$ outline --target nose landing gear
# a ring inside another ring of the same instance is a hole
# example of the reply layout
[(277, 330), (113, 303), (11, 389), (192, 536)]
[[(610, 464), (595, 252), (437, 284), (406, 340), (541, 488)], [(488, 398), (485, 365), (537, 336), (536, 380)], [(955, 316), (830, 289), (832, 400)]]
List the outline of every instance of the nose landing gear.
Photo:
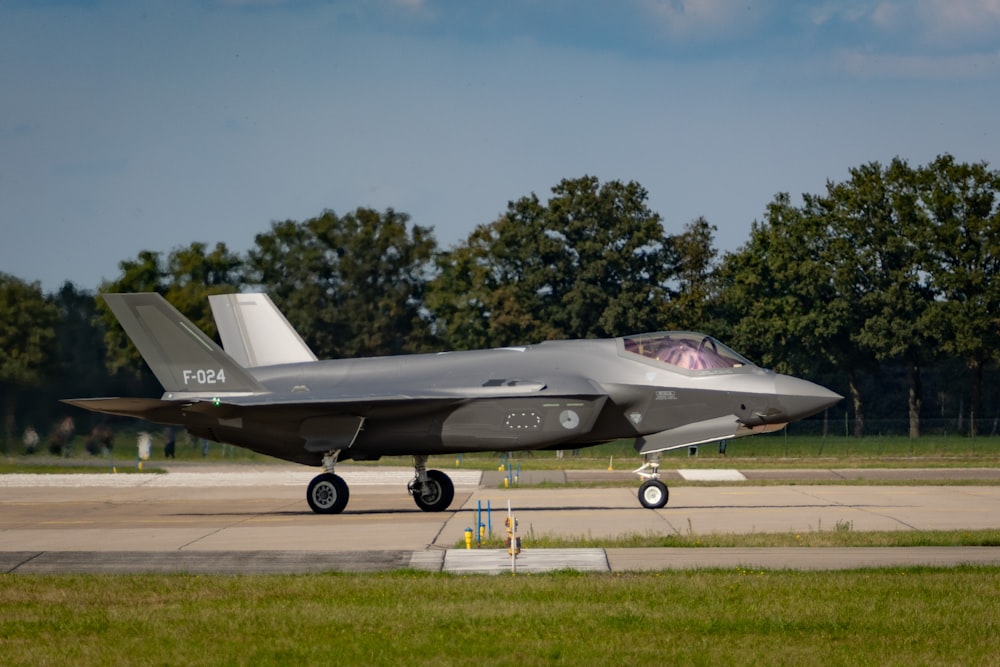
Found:
[[(659, 509), (665, 506), (669, 499), (669, 489), (659, 478), (659, 457), (649, 460), (633, 472), (645, 480), (640, 487), (638, 494), (639, 500), (643, 507), (650, 509)], [(646, 473), (647, 468), (652, 470)]]

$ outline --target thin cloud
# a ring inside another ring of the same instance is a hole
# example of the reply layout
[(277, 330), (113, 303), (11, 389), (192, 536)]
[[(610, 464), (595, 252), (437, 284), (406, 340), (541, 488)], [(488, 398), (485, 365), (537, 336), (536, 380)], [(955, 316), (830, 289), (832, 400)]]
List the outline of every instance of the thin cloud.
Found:
[(857, 79), (884, 80), (938, 81), (943, 82), (993, 80), (1000, 78), (1000, 52), (935, 56), (931, 55), (916, 55), (882, 54), (853, 50), (836, 53), (833, 59), (838, 69)]
[(922, 47), (930, 47), (967, 52), (1000, 43), (1000, 0), (918, 0), (910, 2), (895, 0), (824, 3), (809, 9), (809, 20), (814, 26), (832, 29), (839, 24), (857, 32), (855, 39), (869, 39), (869, 46), (879, 46), (879, 40), (891, 39), (888, 44), (904, 50), (916, 50)]
[(301, 0), (216, 0), (218, 4), (224, 7), (247, 8), (267, 8), (287, 6), (302, 4)]
[(980, 44), (986, 42), (996, 44), (1000, 35), (1000, 0), (922, 0), (915, 5), (915, 14), (924, 28), (924, 37), (930, 43), (950, 47), (960, 47), (972, 41)]
[(734, 35), (751, 33), (770, 13), (770, 2), (751, 2), (747, 0), (642, 0), (641, 4), (647, 12), (657, 20), (670, 38), (696, 42), (712, 40)]

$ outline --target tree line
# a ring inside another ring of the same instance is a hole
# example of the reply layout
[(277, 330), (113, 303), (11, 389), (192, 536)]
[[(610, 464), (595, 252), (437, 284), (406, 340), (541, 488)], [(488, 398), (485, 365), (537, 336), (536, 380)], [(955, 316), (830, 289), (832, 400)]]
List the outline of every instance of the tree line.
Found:
[[(738, 250), (720, 254), (715, 246), (717, 228), (701, 217), (671, 234), (648, 204), (648, 193), (638, 182), (600, 181), (591, 175), (559, 182), (545, 202), (534, 193), (511, 202), (497, 220), (477, 226), (466, 239), (449, 249), (439, 249), (431, 228), (413, 224), (405, 212), (362, 208), (340, 215), (330, 209), (306, 221), (274, 221), (245, 254), (198, 242), (166, 252), (147, 250), (119, 263), (119, 276), (93, 292), (68, 283), (55, 293), (45, 295), (38, 284), (0, 273), (0, 391), (4, 392), (7, 439), (26, 421), (52, 419), (61, 410), (56, 398), (137, 393), (156, 395), (160, 389), (98, 295), (102, 292), (153, 291), (161, 293), (212, 337), (216, 333), (207, 298), (212, 293), (265, 290), (321, 359), (531, 344), (548, 339), (603, 337), (670, 329), (695, 330), (715, 335), (761, 365), (821, 381), (850, 397), (840, 409), (853, 415), (855, 435), (864, 434), (866, 416), (907, 416), (911, 436), (919, 436), (926, 407), (925, 378), (931, 379), (933, 410), (956, 414), (974, 429), (977, 419), (996, 415), (995, 375), (1000, 339), (1000, 286), (996, 279), (1000, 254), (1000, 174), (985, 163), (966, 164), (944, 155), (917, 168), (898, 158), (887, 165), (874, 162), (851, 169), (847, 181), (827, 183), (822, 194), (803, 194), (801, 205), (779, 192)], [(905, 400), (887, 403), (902, 377)]]

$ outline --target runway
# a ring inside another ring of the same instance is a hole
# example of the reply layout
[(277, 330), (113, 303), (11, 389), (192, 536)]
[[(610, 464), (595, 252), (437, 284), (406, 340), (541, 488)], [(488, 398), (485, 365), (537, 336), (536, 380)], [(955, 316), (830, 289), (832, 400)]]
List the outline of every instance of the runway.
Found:
[(305, 486), (316, 471), (287, 465), (184, 468), (165, 474), (0, 475), (0, 573), (94, 572), (287, 573), (334, 571), (372, 571), (408, 568), (450, 572), (501, 572), (512, 568), (507, 551), (459, 549), (466, 529), (475, 527), (478, 506), (495, 534), (502, 534), (508, 503), (519, 524), (523, 548), (514, 565), (523, 573), (569, 568), (588, 572), (710, 567), (804, 569), (973, 564), (1000, 565), (1000, 548), (790, 549), (531, 549), (532, 536), (623, 537), (632, 534), (647, 535), (831, 531), (1000, 529), (1000, 486), (976, 485), (984, 473), (973, 470), (969, 484), (944, 486), (772, 485), (681, 486), (672, 488), (670, 503), (660, 511), (641, 508), (633, 488), (497, 488), (497, 476), (470, 470), (448, 470), (456, 485), (455, 500), (447, 513), (421, 513), (404, 490), (412, 469), (344, 466), (337, 469), (351, 487), (351, 502), (341, 515), (313, 515), (305, 501)]

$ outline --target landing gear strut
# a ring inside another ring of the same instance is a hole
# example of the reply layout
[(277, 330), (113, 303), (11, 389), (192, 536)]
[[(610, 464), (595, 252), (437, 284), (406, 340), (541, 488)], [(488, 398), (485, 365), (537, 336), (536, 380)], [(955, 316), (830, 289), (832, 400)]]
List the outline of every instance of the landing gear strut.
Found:
[[(642, 466), (633, 472), (645, 480), (640, 487), (638, 494), (639, 501), (646, 509), (658, 509), (666, 506), (669, 498), (669, 491), (666, 485), (659, 478), (659, 457), (649, 460)], [(646, 468), (651, 468), (651, 472), (646, 472)]]
[[(334, 470), (340, 451), (335, 450), (326, 453), (323, 458), (323, 473), (317, 476), (310, 482), (307, 492), (307, 501), (313, 512), (325, 514), (339, 514), (345, 509), (349, 498), (349, 489), (344, 479), (335, 474)], [(428, 512), (440, 512), (446, 510), (454, 498), (454, 485), (450, 478), (440, 470), (426, 470), (427, 456), (414, 456), (415, 477), (408, 485), (408, 490), (421, 510)]]
[(439, 470), (426, 470), (427, 456), (414, 455), (415, 478), (408, 485), (408, 491), (412, 495), (417, 506), (425, 512), (438, 512), (446, 510), (454, 498), (454, 485), (448, 476)]
[(349, 488), (345, 481), (333, 471), (339, 454), (339, 450), (327, 452), (323, 459), (324, 473), (317, 476), (310, 482), (307, 492), (307, 501), (311, 509), (316, 513), (331, 514), (341, 513), (347, 505), (349, 498)]

